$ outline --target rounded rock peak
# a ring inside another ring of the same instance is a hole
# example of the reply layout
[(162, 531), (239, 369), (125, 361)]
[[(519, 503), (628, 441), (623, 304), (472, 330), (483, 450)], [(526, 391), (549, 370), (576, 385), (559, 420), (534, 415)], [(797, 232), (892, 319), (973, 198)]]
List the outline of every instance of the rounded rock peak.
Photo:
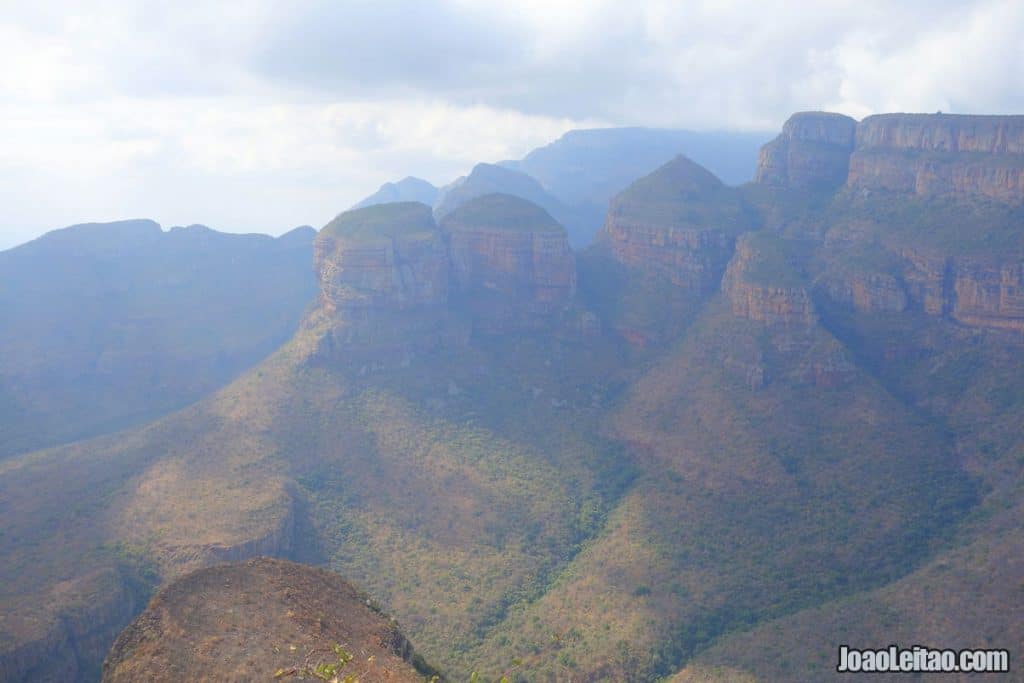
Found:
[(318, 234), (323, 238), (331, 238), (347, 241), (378, 241), (434, 233), (437, 228), (430, 206), (417, 202), (395, 202), (397, 203), (378, 204), (343, 212), (325, 226)]
[(546, 210), (534, 203), (519, 197), (502, 193), (491, 193), (473, 199), (458, 207), (442, 219), (441, 227), (448, 232), (485, 229), (512, 232), (537, 232), (565, 234), (565, 229)]

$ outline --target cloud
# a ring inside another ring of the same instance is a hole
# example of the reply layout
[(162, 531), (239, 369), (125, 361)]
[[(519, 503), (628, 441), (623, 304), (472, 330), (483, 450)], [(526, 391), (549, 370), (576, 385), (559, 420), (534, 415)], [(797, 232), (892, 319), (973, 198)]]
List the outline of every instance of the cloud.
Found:
[(166, 223), (205, 222), (224, 229), (278, 232), (298, 223), (320, 224), (385, 181), (414, 173), (442, 184), (478, 162), (517, 157), (573, 127), (602, 124), (772, 131), (793, 111), (826, 108), (861, 116), (884, 111), (1020, 112), (1024, 101), (1024, 6), (1018, 0), (928, 1), (837, 0), (825, 3), (739, 0), (650, 0), (630, 3), (608, 0), (397, 0), (198, 2), (57, 1), (11, 5), (0, 17), (0, 158), (0, 249), (62, 223), (147, 215)]

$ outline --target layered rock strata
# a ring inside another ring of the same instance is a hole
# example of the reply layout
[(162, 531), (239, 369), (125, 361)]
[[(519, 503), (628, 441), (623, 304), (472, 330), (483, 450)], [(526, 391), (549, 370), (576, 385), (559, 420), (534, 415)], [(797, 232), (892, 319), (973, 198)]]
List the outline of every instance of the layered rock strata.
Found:
[(728, 267), (723, 282), (723, 291), (730, 304), (733, 314), (739, 317), (764, 323), (771, 326), (780, 325), (811, 326), (818, 320), (808, 289), (802, 283), (794, 282), (793, 274), (787, 271), (787, 265), (771, 262), (773, 259), (760, 248), (759, 242), (763, 240), (762, 236), (746, 235), (737, 241), (735, 254)]

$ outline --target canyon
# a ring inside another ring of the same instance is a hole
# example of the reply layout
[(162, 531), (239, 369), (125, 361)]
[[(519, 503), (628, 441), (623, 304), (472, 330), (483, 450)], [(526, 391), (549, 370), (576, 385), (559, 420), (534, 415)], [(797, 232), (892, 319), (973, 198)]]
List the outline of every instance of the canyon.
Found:
[[(814, 611), (839, 602), (861, 615), (853, 634), (871, 633), (897, 604), (900, 581), (931, 602), (920, 614), (935, 642), (975, 647), (952, 622), (928, 617), (954, 604), (935, 562), (959, 571), (1014, 534), (1024, 382), (1018, 356), (1024, 337), (1024, 237), (1019, 210), (1024, 192), (1000, 173), (1023, 158), (1019, 117), (884, 115), (863, 120), (814, 112), (796, 114), (761, 152), (755, 182), (732, 188), (687, 157), (677, 156), (613, 196), (596, 244), (576, 254), (564, 226), (540, 205), (508, 194), (481, 193), (444, 212), (410, 201), (373, 204), (342, 213), (318, 232), (305, 258), (316, 290), (292, 337), (269, 356), (213, 394), (149, 424), (0, 461), (0, 606), (0, 675), (6, 680), (96, 680), (105, 648), (156, 591), (150, 605), (117, 640), (103, 671), (112, 682), (152, 668), (188, 678), (177, 653), (198, 648), (181, 636), (184, 610), (252, 605), (254, 593), (277, 596), (258, 639), (246, 645), (207, 612), (203, 621), (249, 674), (281, 666), (271, 645), (284, 637), (346, 639), (338, 613), (368, 624), (365, 652), (405, 675), (415, 650), (453, 676), (521, 671), (532, 680), (645, 680), (677, 674), (677, 680), (821, 680), (829, 662), (796, 648)], [(991, 597), (955, 610), (992, 627), (992, 643), (1019, 643), (1020, 628)], [(252, 557), (260, 554), (324, 565), (367, 591), (364, 596), (326, 572)], [(384, 617), (363, 608), (370, 595), (403, 625), (399, 634)], [(287, 614), (327, 613), (323, 625)], [(344, 597), (326, 607), (315, 600), (336, 590)], [(237, 579), (260, 589), (227, 590)]]

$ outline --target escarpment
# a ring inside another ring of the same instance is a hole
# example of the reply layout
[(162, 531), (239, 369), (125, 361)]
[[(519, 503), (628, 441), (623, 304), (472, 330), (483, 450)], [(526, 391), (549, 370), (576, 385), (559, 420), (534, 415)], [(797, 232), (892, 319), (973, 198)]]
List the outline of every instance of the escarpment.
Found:
[(155, 596), (144, 611), (119, 635), (103, 665), (103, 681), (114, 683), (122, 681), (271, 680), (277, 675), (304, 677), (321, 665), (334, 666), (339, 679), (350, 675), (361, 681), (421, 681), (425, 672), (418, 672), (412, 664), (412, 647), (393, 621), (371, 608), (368, 598), (332, 572), (280, 560), (260, 558), (250, 561), (198, 570), (167, 585)]
[(842, 115), (819, 112), (797, 113), (787, 121), (780, 136), (762, 148), (756, 177), (759, 184), (805, 189), (834, 189), (844, 185), (852, 190), (871, 191), (878, 190), (924, 197), (945, 196), (979, 196), (1012, 203), (1024, 202), (1024, 116), (989, 116), (930, 114), (886, 114), (870, 116), (858, 123)]
[(756, 181), (763, 184), (805, 189), (829, 189), (841, 186), (846, 180), (850, 154), (853, 148), (856, 126), (856, 120), (840, 114), (821, 112), (804, 112), (793, 115), (785, 124), (782, 133), (774, 140), (763, 147), (759, 157)]

